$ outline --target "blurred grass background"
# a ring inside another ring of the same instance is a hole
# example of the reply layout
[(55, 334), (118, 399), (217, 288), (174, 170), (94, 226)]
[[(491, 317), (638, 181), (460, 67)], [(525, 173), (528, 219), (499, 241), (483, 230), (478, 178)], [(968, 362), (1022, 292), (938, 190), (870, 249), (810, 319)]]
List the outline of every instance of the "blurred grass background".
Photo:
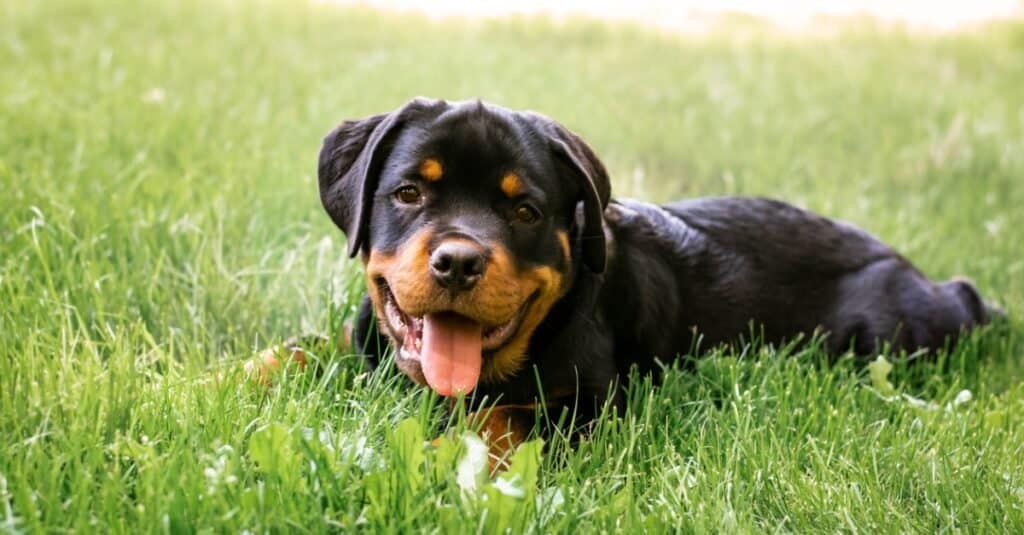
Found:
[[(336, 356), (327, 376), (286, 378), (270, 393), (238, 387), (237, 365), (254, 350), (299, 332), (324, 332), (351, 314), (361, 284), (359, 267), (345, 259), (342, 238), (318, 206), (314, 162), (322, 135), (342, 120), (390, 110), (414, 95), (456, 99), (474, 98), (546, 112), (582, 135), (606, 161), (617, 195), (660, 201), (707, 194), (771, 195), (858, 224), (899, 249), (932, 278), (967, 275), (1014, 316), (1006, 331), (975, 337), (939, 364), (896, 369), (906, 391), (944, 404), (966, 387), (976, 400), (953, 416), (882, 401), (865, 388), (864, 372), (848, 361), (828, 368), (812, 350), (787, 361), (722, 354), (706, 360), (699, 373), (673, 372), (660, 389), (638, 387), (630, 419), (607, 421), (591, 443), (545, 456), (540, 485), (567, 498), (553, 513), (527, 500), (517, 530), (624, 529), (690, 525), (712, 529), (931, 530), (1024, 528), (1022, 310), (1024, 292), (1024, 24), (996, 23), (962, 33), (921, 35), (859, 21), (828, 35), (793, 36), (741, 19), (705, 35), (680, 35), (583, 20), (558, 25), (537, 18), (434, 22), (418, 17), (291, 2), (60, 2), (0, 2), (0, 332), (0, 461), (0, 528), (14, 530), (150, 531), (379, 528), (473, 530), (482, 512), (442, 472), (415, 489), (375, 479), (317, 438), (324, 429), (338, 441), (357, 440), (387, 460), (393, 423), (413, 415), (428, 429), (440, 422), (428, 399), (392, 376), (365, 377), (351, 356)], [(276, 475), (252, 459), (251, 437), (279, 421), (286, 436), (260, 435), (302, 461), (294, 478)]]

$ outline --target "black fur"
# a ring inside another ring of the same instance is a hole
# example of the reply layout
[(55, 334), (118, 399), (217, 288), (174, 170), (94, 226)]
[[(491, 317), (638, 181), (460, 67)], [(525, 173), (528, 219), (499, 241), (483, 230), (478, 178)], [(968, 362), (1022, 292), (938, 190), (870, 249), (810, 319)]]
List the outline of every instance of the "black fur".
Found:
[[(529, 404), (541, 397), (570, 404), (579, 400), (586, 420), (590, 409), (620, 390), (610, 389), (632, 366), (655, 372), (657, 358), (667, 362), (701, 344), (703, 349), (755, 334), (767, 343), (778, 343), (820, 331), (830, 352), (871, 355), (885, 343), (898, 350), (939, 349), (970, 327), (985, 323), (989, 317), (973, 285), (961, 280), (932, 283), (898, 253), (863, 231), (775, 200), (736, 197), (699, 199), (660, 206), (632, 200), (611, 201), (608, 178), (599, 160), (580, 139), (546, 117), (482, 104), (416, 100), (392, 114), (346, 123), (326, 138), (320, 161), (321, 194), (332, 219), (348, 234), (352, 253), (368, 246), (392, 251), (419, 225), (445, 219), (453, 209), (468, 210), (480, 232), (506, 245), (523, 265), (557, 264), (561, 255), (552, 233), (562, 228), (571, 232), (572, 265), (560, 266), (571, 286), (530, 338), (527, 365), (505, 382), (479, 385), (473, 395), (512, 404)], [(514, 163), (547, 200), (544, 209), (552, 220), (528, 236), (505, 230), (493, 199), (481, 193), (460, 193), (458, 203), (442, 203), (414, 217), (394, 214), (373, 190), (397, 179), (422, 155), (425, 143), (435, 150), (450, 150), (452, 165), (466, 189), (471, 181)], [(376, 320), (366, 298), (355, 331), (357, 348), (385, 347), (388, 340), (372, 327)], [(445, 121), (451, 114), (473, 116), (473, 121)]]

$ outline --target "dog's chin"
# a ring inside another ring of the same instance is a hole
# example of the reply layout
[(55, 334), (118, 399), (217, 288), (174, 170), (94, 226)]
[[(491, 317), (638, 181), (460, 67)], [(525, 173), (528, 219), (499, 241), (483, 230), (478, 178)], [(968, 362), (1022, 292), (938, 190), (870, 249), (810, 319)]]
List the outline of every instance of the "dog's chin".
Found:
[[(383, 283), (378, 285), (383, 311), (382, 318), (386, 331), (397, 349), (395, 357), (396, 366), (418, 384), (427, 384), (421, 366), (421, 352), (423, 348), (424, 316), (415, 316), (407, 313), (399, 306), (398, 301), (387, 284)], [(501, 349), (510, 341), (514, 339), (531, 304), (535, 300), (533, 295), (524, 301), (510, 318), (500, 324), (484, 328), (482, 332), (481, 346), (483, 354), (484, 366), (487, 366), (488, 357)], [(445, 313), (458, 315), (478, 323), (483, 323), (477, 318), (461, 314), (456, 310), (440, 307), (434, 310), (427, 310), (424, 315)]]

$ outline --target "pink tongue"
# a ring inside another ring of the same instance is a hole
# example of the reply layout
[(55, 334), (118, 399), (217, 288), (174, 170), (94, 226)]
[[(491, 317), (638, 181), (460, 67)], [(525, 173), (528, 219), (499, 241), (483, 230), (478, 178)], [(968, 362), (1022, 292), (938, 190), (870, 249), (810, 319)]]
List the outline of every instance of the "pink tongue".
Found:
[(482, 329), (480, 324), (461, 316), (449, 313), (427, 314), (423, 321), (423, 327), (421, 357), (421, 367), (428, 384), (439, 394), (445, 396), (453, 396), (459, 393), (467, 393), (474, 389), (479, 379), (482, 362)]

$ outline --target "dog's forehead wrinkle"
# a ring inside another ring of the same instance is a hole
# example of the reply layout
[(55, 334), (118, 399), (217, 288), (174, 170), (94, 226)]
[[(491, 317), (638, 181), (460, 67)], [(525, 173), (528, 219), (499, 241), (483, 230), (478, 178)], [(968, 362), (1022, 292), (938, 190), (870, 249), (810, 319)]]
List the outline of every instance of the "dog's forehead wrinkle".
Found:
[(525, 133), (518, 121), (514, 120), (512, 114), (506, 110), (490, 106), (475, 106), (467, 106), (455, 107), (438, 118), (431, 127), (432, 131), (440, 133), (457, 134), (459, 140), (482, 146), (492, 145), (503, 146), (513, 146), (520, 145)]

